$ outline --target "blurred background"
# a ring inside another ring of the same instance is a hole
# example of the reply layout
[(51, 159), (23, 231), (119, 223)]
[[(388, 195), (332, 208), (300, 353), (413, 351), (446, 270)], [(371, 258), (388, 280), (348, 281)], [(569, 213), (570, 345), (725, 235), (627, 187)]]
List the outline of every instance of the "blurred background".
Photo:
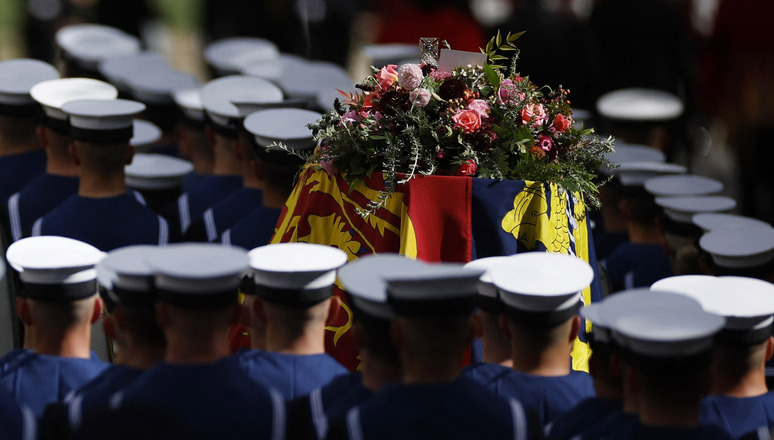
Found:
[(691, 172), (721, 179), (726, 185), (726, 193), (740, 201), (738, 212), (774, 222), (774, 174), (768, 170), (774, 159), (774, 38), (769, 26), (774, 22), (774, 3), (770, 0), (247, 0), (0, 0), (0, 59), (28, 57), (57, 62), (52, 38), (57, 29), (69, 23), (94, 22), (117, 27), (140, 37), (148, 48), (164, 53), (176, 68), (190, 72), (206, 81), (208, 73), (201, 56), (203, 47), (211, 41), (232, 36), (259, 36), (276, 42), (281, 50), (317, 60), (326, 60), (346, 66), (355, 81), (368, 71), (362, 48), (375, 43), (417, 43), (419, 37), (439, 37), (448, 41), (453, 49), (476, 50), (500, 29), (503, 33), (527, 31), (517, 42), (521, 52), (517, 69), (538, 84), (570, 89), (573, 107), (593, 111), (596, 99), (607, 91), (625, 87), (646, 87), (666, 90), (680, 97), (687, 108), (682, 118), (667, 130), (644, 141), (666, 151), (670, 159), (688, 166)]

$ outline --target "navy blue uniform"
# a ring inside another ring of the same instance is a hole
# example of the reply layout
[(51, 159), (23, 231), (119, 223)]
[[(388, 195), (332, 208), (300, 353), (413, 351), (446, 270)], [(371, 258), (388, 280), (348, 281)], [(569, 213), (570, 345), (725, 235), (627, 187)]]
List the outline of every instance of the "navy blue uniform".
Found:
[(513, 371), (500, 380), (489, 385), (488, 389), (503, 397), (513, 397), (519, 400), (527, 407), (535, 411), (542, 425), (546, 426), (587, 398), (596, 396), (591, 376), (584, 372), (574, 371), (565, 376), (539, 376), (516, 371)]
[(612, 428), (603, 438), (613, 440), (683, 440), (690, 439), (713, 440), (730, 440), (732, 437), (723, 430), (715, 426), (681, 427), (647, 426), (637, 422), (622, 424)]
[(36, 423), (35, 415), (26, 406), (20, 405), (7, 395), (0, 393), (0, 438), (11, 440), (21, 439), (26, 440), (34, 440), (36, 437)]
[(191, 192), (199, 183), (203, 182), (206, 178), (210, 177), (210, 174), (201, 174), (194, 172), (184, 175), (182, 181), (182, 192), (185, 193)]
[(117, 196), (102, 198), (92, 198), (72, 195), (56, 208), (34, 223), (32, 236), (47, 235), (57, 235), (77, 239), (92, 245), (105, 252), (121, 247), (136, 244), (163, 245), (168, 242), (168, 228), (165, 220), (140, 203), (133, 194), (128, 193)]
[(179, 417), (194, 432), (207, 439), (283, 439), (285, 430), (285, 401), (276, 391), (253, 382), (246, 376), (234, 357), (228, 357), (209, 364), (184, 365), (163, 363), (158, 364), (111, 398), (113, 408), (120, 410), (124, 407), (160, 408)]
[(374, 392), (363, 386), (361, 373), (357, 372), (337, 377), (326, 386), (313, 390), (309, 395), (290, 402), (288, 406), (288, 438), (299, 439), (314, 439), (323, 440), (327, 433), (329, 426), (342, 418), (351, 408), (364, 402), (373, 396)]
[(548, 432), (548, 438), (552, 440), (568, 440), (576, 436), (592, 431), (598, 424), (612, 415), (621, 412), (624, 404), (621, 400), (597, 398), (590, 398), (581, 402), (562, 416), (554, 420), (546, 431)]
[(4, 220), (10, 228), (9, 241), (16, 241), (30, 236), (33, 224), (36, 220), (55, 208), (70, 196), (78, 192), (79, 177), (60, 176), (48, 174), (38, 176), (18, 192), (13, 194), (9, 199), (5, 207)]
[(193, 222), (186, 233), (186, 237), (189, 241), (212, 242), (216, 240), (224, 231), (246, 217), (252, 211), (262, 203), (262, 191), (258, 189), (242, 187), (234, 191), (225, 198), (207, 209), (199, 220)]
[(465, 378), (460, 378), (452, 382), (407, 385), (403, 384), (388, 384), (368, 401), (351, 409), (344, 419), (332, 426), (328, 438), (333, 439), (347, 438), (351, 440), (367, 439), (524, 439), (543, 434), (530, 429), (527, 413), (522, 405), (515, 399), (501, 399), (494, 396), (483, 387)]
[(25, 357), (35, 353), (31, 350), (22, 348), (18, 348), (10, 351), (3, 356), (0, 360), (0, 372), (5, 371), (12, 368)]
[(250, 249), (269, 244), (274, 234), (277, 222), (283, 209), (275, 208), (269, 208), (260, 206), (240, 221), (222, 233), (220, 237), (221, 244), (237, 246), (247, 249)]
[(336, 377), (348, 374), (348, 370), (327, 354), (301, 355), (288, 354), (257, 350), (243, 350), (235, 354), (242, 368), (251, 379), (263, 385), (273, 387), (287, 400), (292, 400), (307, 395), (313, 390), (328, 384)]
[(93, 355), (91, 359), (71, 358), (38, 354), (32, 354), (24, 357), (8, 369), (0, 373), (0, 389), (11, 394), (18, 403), (27, 405), (37, 417), (40, 417), (48, 404), (60, 401), (72, 390), (82, 386), (102, 373), (110, 365), (103, 362)]
[(726, 396), (712, 396), (704, 398), (701, 403), (701, 420), (703, 424), (719, 426), (728, 432), (732, 437), (736, 438), (746, 433), (754, 430), (762, 426), (769, 426), (774, 424), (774, 392), (770, 392), (760, 396), (741, 398)]
[(467, 366), (463, 371), (463, 375), (477, 383), (484, 386), (488, 389), (496, 389), (498, 382), (513, 371), (511, 368), (494, 363), (474, 362)]
[(45, 150), (41, 149), (35, 151), (4, 156), (0, 156), (0, 202), (6, 203), (8, 198), (14, 193), (20, 190), (33, 179), (45, 172), (46, 162)]
[(655, 282), (673, 275), (671, 264), (663, 246), (657, 244), (625, 243), (617, 247), (607, 258), (603, 263), (608, 273), (608, 277), (612, 285), (613, 291), (618, 291), (640, 287), (649, 287)]
[(172, 204), (163, 209), (162, 215), (169, 221), (173, 237), (182, 237), (192, 223), (198, 220), (209, 207), (222, 200), (234, 191), (242, 187), (243, 180), (241, 176), (211, 175), (204, 179), (191, 191), (183, 194)]

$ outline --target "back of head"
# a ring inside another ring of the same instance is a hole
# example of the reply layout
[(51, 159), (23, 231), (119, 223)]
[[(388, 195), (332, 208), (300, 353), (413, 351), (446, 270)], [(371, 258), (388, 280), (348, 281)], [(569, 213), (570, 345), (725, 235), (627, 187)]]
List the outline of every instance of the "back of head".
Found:
[(93, 313), (94, 303), (97, 299), (96, 295), (91, 297), (74, 301), (62, 302), (50, 302), (28, 299), (31, 319), (37, 336), (45, 334), (51, 336), (62, 335), (74, 328), (84, 326), (90, 326)]
[(77, 149), (81, 168), (86, 172), (103, 177), (109, 177), (122, 173), (127, 162), (130, 151), (130, 147), (128, 143), (98, 143), (78, 141), (74, 141), (74, 144)]

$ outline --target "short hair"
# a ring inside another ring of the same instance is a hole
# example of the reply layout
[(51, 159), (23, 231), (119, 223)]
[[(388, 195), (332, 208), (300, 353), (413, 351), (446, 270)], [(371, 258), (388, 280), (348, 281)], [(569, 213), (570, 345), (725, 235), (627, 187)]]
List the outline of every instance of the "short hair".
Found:
[(573, 318), (578, 315), (574, 315), (566, 320), (553, 325), (541, 325), (537, 326), (523, 323), (508, 316), (508, 321), (510, 325), (512, 339), (517, 339), (520, 345), (534, 351), (541, 351), (547, 347), (566, 341), (568, 331), (572, 324)]
[(439, 360), (452, 356), (456, 356), (466, 349), (471, 337), (472, 331), (469, 314), (454, 314), (452, 315), (424, 316), (420, 317), (408, 316), (398, 316), (394, 319), (396, 324), (403, 328), (409, 337), (403, 340), (403, 349), (413, 357)]
[(62, 334), (69, 329), (86, 323), (90, 323), (93, 311), (94, 301), (96, 301), (98, 296), (96, 294), (90, 297), (78, 300), (65, 302), (48, 302), (31, 299), (27, 299), (35, 328), (51, 334)]
[(292, 337), (301, 335), (307, 326), (313, 323), (325, 322), (328, 315), (328, 311), (330, 307), (330, 301), (326, 300), (308, 307), (302, 308), (288, 306), (271, 302), (257, 298), (263, 301), (267, 317), (282, 326), (285, 332)]
[(118, 304), (114, 312), (122, 313), (124, 317), (125, 327), (127, 333), (131, 334), (134, 340), (143, 344), (154, 347), (164, 347), (166, 344), (165, 337), (158, 324), (156, 316), (155, 309), (145, 309), (125, 306)]
[(17, 118), (0, 115), (0, 136), (9, 143), (17, 145), (28, 146), (38, 145), (36, 134), (37, 118)]
[(75, 140), (74, 143), (77, 149), (82, 168), (98, 175), (106, 177), (114, 175), (122, 171), (126, 164), (126, 158), (130, 148), (129, 143), (92, 143)]
[(354, 315), (354, 322), (360, 326), (362, 338), (362, 349), (371, 355), (381, 359), (390, 360), (397, 362), (399, 358), (398, 353), (391, 339), (391, 327), (392, 321), (375, 317), (362, 313), (356, 311)]

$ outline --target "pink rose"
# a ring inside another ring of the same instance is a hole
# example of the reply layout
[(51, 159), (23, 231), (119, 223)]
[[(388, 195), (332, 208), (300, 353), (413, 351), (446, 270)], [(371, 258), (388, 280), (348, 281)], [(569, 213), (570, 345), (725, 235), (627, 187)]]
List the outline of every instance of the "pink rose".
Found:
[(521, 112), (522, 123), (526, 125), (528, 124), (535, 128), (536, 128), (543, 124), (547, 119), (547, 115), (543, 105), (539, 104), (531, 104), (524, 107)]
[(398, 70), (398, 82), (401, 87), (407, 90), (411, 91), (419, 87), (424, 77), (421, 67), (417, 64), (402, 64)]
[(488, 118), (488, 114), (490, 110), (490, 106), (485, 100), (479, 99), (474, 99), (468, 105), (466, 109), (474, 111), (478, 113), (480, 118)]
[(479, 115), (476, 111), (470, 110), (461, 110), (454, 114), (452, 118), (455, 123), (455, 127), (462, 129), (463, 132), (469, 134), (474, 132), (480, 128), (481, 124), (481, 119)]
[(476, 162), (472, 159), (466, 159), (465, 163), (461, 164), (454, 174), (454, 175), (459, 176), (470, 176), (474, 175), (477, 171), (477, 166)]
[(565, 131), (572, 126), (572, 119), (565, 116), (561, 114), (557, 114), (553, 121), (553, 126), (554, 130), (561, 133)]
[(500, 103), (505, 104), (516, 104), (520, 102), (525, 99), (525, 94), (519, 90), (516, 84), (510, 79), (506, 79), (501, 82), (498, 91), (498, 99)]
[(386, 66), (382, 67), (378, 74), (377, 78), (381, 89), (386, 89), (393, 85), (398, 79), (398, 74), (396, 70), (396, 65), (391, 64)]
[(430, 73), (430, 77), (435, 80), (441, 82), (452, 77), (452, 73), (451, 72), (441, 71), (436, 70)]
[(409, 94), (409, 99), (412, 104), (417, 107), (424, 108), (430, 101), (431, 97), (431, 93), (425, 89), (419, 88), (414, 90)]

